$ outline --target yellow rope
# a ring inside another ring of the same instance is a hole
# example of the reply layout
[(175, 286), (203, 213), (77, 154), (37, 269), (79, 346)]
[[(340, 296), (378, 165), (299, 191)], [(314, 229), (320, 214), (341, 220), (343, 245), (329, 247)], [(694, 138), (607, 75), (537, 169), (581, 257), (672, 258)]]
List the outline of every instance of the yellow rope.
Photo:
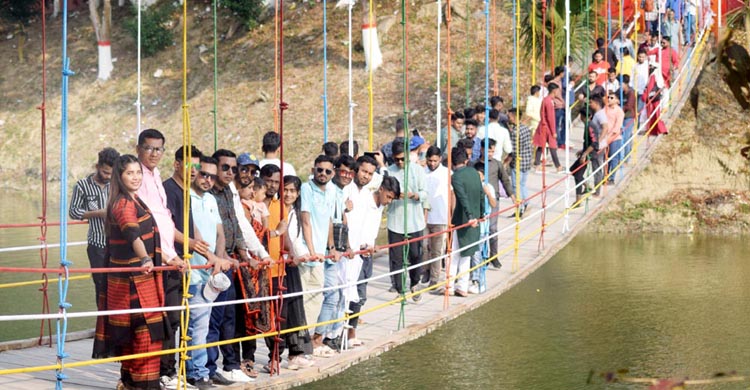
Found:
[[(516, 137), (515, 170), (516, 177), (515, 190), (515, 197), (518, 204), (515, 210), (515, 214), (514, 245), (513, 243), (514, 253), (513, 260), (511, 268), (511, 272), (515, 272), (518, 270), (519, 258), (519, 250), (520, 246), (519, 239), (521, 214), (519, 214), (523, 203), (518, 203), (521, 199), (521, 193), (520, 188), (521, 176), (520, 165), (521, 167), (520, 140), (520, 126), (521, 128), (519, 109), (520, 104), (519, 93), (519, 88), (515, 88), (515, 95), (514, 99), (517, 103), (515, 119), (516, 125), (515, 133)], [(520, 28), (520, 0), (516, 0), (516, 5), (515, 52), (519, 54)], [(516, 86), (520, 85), (520, 80), (518, 60), (516, 60), (515, 64)], [(532, 55), (535, 59), (535, 40), (534, 33), (532, 33), (533, 46)], [(532, 83), (535, 83), (535, 64), (532, 64)], [(536, 8), (535, 2), (531, 2), (533, 6), (532, 11)], [(535, 26), (535, 17), (533, 17), (532, 25)]]
[[(36, 280), (20, 282), (16, 282), (10, 283), (0, 284), (0, 289), (4, 288), (19, 287), (27, 286), (31, 285), (35, 285), (43, 283), (45, 281), (40, 279), (41, 280)], [(68, 277), (67, 281), (88, 279), (92, 276), (90, 275), (83, 275)]]
[(182, 167), (183, 181), (183, 228), (183, 260), (187, 267), (187, 271), (183, 273), (181, 282), (183, 290), (182, 303), (186, 310), (180, 312), (180, 340), (179, 347), (180, 357), (177, 378), (177, 389), (187, 389), (186, 362), (189, 358), (187, 351), (187, 343), (190, 339), (187, 334), (190, 309), (189, 305), (190, 269), (189, 236), (190, 218), (190, 184), (192, 156), (192, 146), (189, 107), (187, 103), (187, 6), (188, 0), (183, 0), (183, 24), (182, 47), (182, 78), (183, 140), (183, 163)]

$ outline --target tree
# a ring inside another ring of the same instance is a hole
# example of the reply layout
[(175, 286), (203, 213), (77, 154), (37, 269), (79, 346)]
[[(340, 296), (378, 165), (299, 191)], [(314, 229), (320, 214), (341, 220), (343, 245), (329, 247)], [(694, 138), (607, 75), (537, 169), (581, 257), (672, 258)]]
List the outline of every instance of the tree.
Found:
[(98, 46), (98, 79), (103, 80), (109, 80), (113, 67), (111, 52), (111, 4), (110, 0), (89, 0), (90, 17), (93, 24)]

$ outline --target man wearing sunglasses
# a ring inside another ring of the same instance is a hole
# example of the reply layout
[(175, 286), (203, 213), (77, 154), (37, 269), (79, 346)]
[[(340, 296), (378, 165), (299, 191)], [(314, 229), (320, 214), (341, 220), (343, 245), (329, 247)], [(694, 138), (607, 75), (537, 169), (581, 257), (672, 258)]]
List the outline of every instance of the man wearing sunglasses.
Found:
[[(335, 186), (329, 185), (334, 173), (334, 162), (329, 156), (320, 155), (315, 159), (312, 171), (313, 178), (302, 185), (300, 193), (301, 199), (300, 215), (301, 219), (303, 236), (312, 260), (324, 261), (325, 254), (331, 255), (333, 259), (325, 260), (325, 264), (321, 266), (314, 261), (309, 261), (300, 265), (301, 282), (305, 291), (316, 290), (329, 284), (329, 275), (336, 270), (335, 263), (339, 261), (340, 256), (333, 244), (333, 218), (336, 207), (341, 211), (344, 206), (336, 204), (337, 200)], [(333, 292), (327, 292), (323, 294), (306, 294), (304, 300), (305, 311), (308, 318), (317, 318), (318, 322), (334, 318), (336, 304)], [(328, 328), (323, 326), (315, 329), (312, 341), (315, 356), (331, 355), (332, 350), (323, 344), (323, 334), (327, 332)]]
[[(190, 296), (189, 300), (190, 306), (188, 334), (189, 338), (188, 346), (205, 344), (208, 334), (212, 307), (204, 307), (196, 308), (194, 305), (214, 302), (204, 296), (203, 291), (211, 275), (227, 270), (231, 267), (231, 263), (223, 258), (224, 236), (222, 222), (215, 197), (208, 192), (217, 180), (218, 162), (211, 157), (200, 157), (200, 166), (190, 190), (191, 204), (191, 213), (197, 231), (205, 237), (208, 250), (203, 253), (195, 253), (190, 260), (190, 265), (197, 266), (213, 264), (213, 269), (192, 269), (189, 290)], [(207, 352), (206, 348), (190, 351), (190, 358), (187, 362), (187, 380), (189, 384), (198, 386), (198, 388), (207, 388), (211, 383), (209, 379), (209, 371), (207, 367)]]
[[(389, 244), (404, 241), (407, 237), (411, 239), (421, 237), (426, 226), (423, 207), (423, 201), (427, 199), (425, 169), (415, 162), (409, 160), (408, 173), (408, 189), (406, 185), (406, 167), (404, 143), (394, 143), (392, 148), (394, 163), (387, 168), (389, 176), (395, 177), (400, 184), (400, 198), (393, 201), (388, 209), (387, 227)], [(420, 241), (409, 243), (408, 259), (404, 260), (402, 246), (389, 248), (390, 270), (394, 271), (402, 269), (404, 262), (411, 266), (421, 263), (422, 258)], [(418, 290), (422, 274), (422, 267), (416, 267), (409, 271), (408, 279), (410, 279), (412, 292)], [(402, 285), (402, 275), (398, 274), (392, 279), (397, 293), (407, 292), (406, 287)], [(421, 295), (415, 295), (411, 298), (418, 303), (421, 299)]]
[[(212, 156), (218, 163), (218, 177), (211, 190), (217, 202), (224, 232), (226, 257), (231, 258), (235, 268), (239, 268), (239, 262), (235, 258), (248, 263), (253, 267), (257, 267), (257, 262), (248, 256), (248, 251), (263, 261), (271, 261), (267, 252), (259, 242), (252, 231), (246, 234), (242, 231), (234, 203), (234, 195), (230, 187), (233, 183), (238, 170), (236, 154), (226, 149), (219, 149)], [(232, 345), (224, 345), (220, 347), (224, 360), (223, 370), (217, 370), (218, 348), (214, 347), (209, 349), (207, 366), (210, 378), (214, 383), (226, 385), (234, 383), (245, 383), (252, 380), (240, 368), (240, 360)], [(207, 342), (231, 339), (235, 337), (235, 322), (238, 315), (244, 315), (242, 310), (235, 312), (235, 305), (213, 306)], [(236, 299), (236, 290), (233, 286), (218, 295), (216, 302), (221, 302)], [(233, 281), (230, 270), (228, 276)], [(250, 238), (247, 242), (245, 237)]]

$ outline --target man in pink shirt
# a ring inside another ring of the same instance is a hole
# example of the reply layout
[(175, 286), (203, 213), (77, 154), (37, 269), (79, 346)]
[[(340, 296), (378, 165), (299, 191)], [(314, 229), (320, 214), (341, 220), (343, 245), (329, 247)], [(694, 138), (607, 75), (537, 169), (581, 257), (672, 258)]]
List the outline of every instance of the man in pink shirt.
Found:
[(607, 140), (608, 148), (608, 153), (604, 156), (610, 158), (608, 167), (610, 174), (607, 184), (615, 184), (615, 169), (617, 169), (622, 157), (622, 129), (624, 118), (624, 111), (620, 108), (619, 92), (609, 92), (607, 98), (605, 112), (607, 116), (607, 121), (608, 125), (600, 138)]

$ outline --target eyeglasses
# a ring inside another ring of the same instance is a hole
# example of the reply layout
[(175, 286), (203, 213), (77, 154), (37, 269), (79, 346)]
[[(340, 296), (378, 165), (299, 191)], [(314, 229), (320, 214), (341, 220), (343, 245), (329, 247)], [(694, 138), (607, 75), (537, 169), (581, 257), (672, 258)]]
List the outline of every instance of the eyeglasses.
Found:
[(393, 157), (394, 161), (398, 162), (402, 162), (406, 160), (405, 159), (404, 157)]
[(165, 147), (153, 147), (149, 145), (144, 145), (146, 146), (140, 146), (144, 151), (150, 154), (161, 154), (165, 151)]
[(227, 164), (222, 164), (221, 166), (221, 170), (224, 172), (228, 171), (231, 169), (233, 174), (237, 174), (238, 170), (238, 168), (235, 164), (235, 166), (231, 166)]
[(333, 172), (334, 171), (330, 169), (326, 169), (319, 167), (317, 167), (316, 170), (316, 172), (320, 174), (320, 173), (324, 173), (327, 175), (331, 175)]
[(188, 168), (192, 168), (198, 170), (202, 169), (200, 163), (186, 163), (186, 167)]
[(202, 178), (207, 179), (212, 181), (216, 181), (217, 179), (217, 175), (208, 173), (203, 171), (200, 171), (199, 173)]
[(352, 178), (355, 176), (355, 172), (353, 171), (346, 171), (342, 169), (337, 169), (339, 176)]

